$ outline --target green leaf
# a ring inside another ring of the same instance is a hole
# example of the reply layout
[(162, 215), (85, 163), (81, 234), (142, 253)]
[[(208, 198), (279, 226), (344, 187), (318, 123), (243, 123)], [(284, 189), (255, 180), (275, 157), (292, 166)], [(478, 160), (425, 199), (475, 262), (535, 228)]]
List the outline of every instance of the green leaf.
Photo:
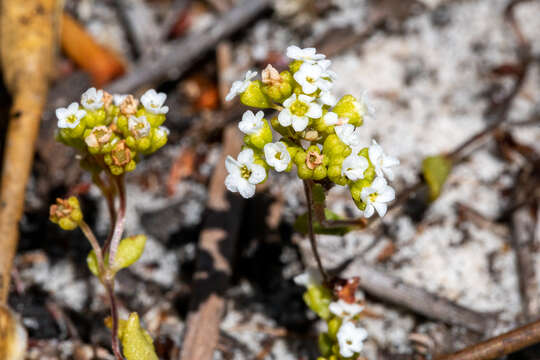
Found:
[[(118, 339), (122, 342), (123, 352), (127, 360), (158, 360), (158, 357), (155, 352), (152, 338), (145, 329), (141, 327), (137, 313), (131, 313), (127, 321), (120, 319), (118, 329)], [(112, 328), (112, 321), (110, 317), (105, 320), (107, 327)]]
[(436, 200), (439, 196), (441, 192), (443, 186), (452, 168), (452, 163), (450, 159), (442, 155), (426, 157), (423, 161), (422, 165), (422, 169), (423, 175), (428, 185), (429, 189), (430, 197), (430, 201)]
[[(342, 236), (349, 232), (354, 228), (345, 226), (326, 228), (322, 227), (318, 221), (313, 217), (313, 225), (314, 233), (318, 234), (333, 235)], [(294, 225), (294, 229), (298, 232), (305, 235), (308, 234), (308, 216), (307, 212), (297, 218)], [(325, 214), (326, 220), (343, 220), (343, 218), (331, 211), (325, 208)]]
[(115, 262), (113, 265), (114, 272), (124, 268), (128, 267), (137, 261), (141, 256), (144, 250), (146, 239), (146, 235), (135, 235), (137, 236), (128, 237), (120, 241), (117, 252)]

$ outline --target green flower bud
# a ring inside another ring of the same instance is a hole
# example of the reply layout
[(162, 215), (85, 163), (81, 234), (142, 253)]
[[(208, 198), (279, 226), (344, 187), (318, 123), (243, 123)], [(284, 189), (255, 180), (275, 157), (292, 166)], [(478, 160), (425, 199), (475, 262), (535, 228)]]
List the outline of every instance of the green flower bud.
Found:
[(101, 108), (100, 109), (93, 111), (87, 111), (87, 113), (85, 117), (84, 116), (85, 123), (87, 128), (93, 128), (97, 126), (105, 125), (109, 125), (107, 123), (107, 115), (105, 109)]
[(134, 159), (136, 153), (129, 148), (126, 144), (124, 139), (116, 144), (110, 153), (104, 155), (104, 162), (108, 165), (110, 170), (113, 175), (117, 175), (134, 170), (136, 166)]
[(349, 123), (355, 126), (361, 126), (363, 122), (363, 117), (361, 114), (361, 110), (360, 105), (354, 96), (350, 95), (344, 95), (338, 102), (332, 110), (340, 117), (347, 118)]
[(150, 124), (153, 128), (156, 128), (160, 126), (164, 123), (166, 119), (166, 115), (164, 114), (154, 114), (152, 113), (147, 111), (143, 108), (137, 112), (137, 116), (146, 116), (146, 118)]
[(116, 125), (119, 131), (120, 131), (124, 134), (129, 134), (128, 121), (128, 117), (122, 114), (118, 116), (116, 123)]
[(275, 68), (274, 68), (269, 64), (266, 68), (262, 73), (262, 79), (263, 85), (262, 89), (263, 93), (276, 103), (281, 103), (291, 95), (294, 84), (294, 80), (291, 73), (288, 71), (283, 71), (280, 75)]
[(327, 321), (328, 329), (328, 334), (329, 338), (333, 340), (337, 340), (337, 334), (342, 323), (342, 319), (334, 316), (335, 317), (333, 317)]
[(303, 61), (299, 60), (295, 60), (289, 64), (289, 68), (291, 72), (293, 74), (297, 72), (303, 63)]
[(67, 139), (65, 140), (74, 139), (81, 139), (86, 128), (86, 121), (87, 115), (80, 120), (76, 127), (72, 128), (63, 128), (59, 129), (59, 134), (62, 139)]
[(67, 230), (73, 230), (78, 227), (79, 223), (82, 221), (83, 217), (79, 202), (77, 198), (73, 196), (67, 199), (56, 198), (56, 204), (50, 206), (50, 220), (54, 223), (58, 224), (62, 229)]
[(273, 139), (272, 132), (267, 120), (263, 119), (263, 126), (258, 133), (244, 136), (244, 141), (248, 146), (256, 148), (262, 150), (266, 144), (272, 142)]
[(262, 82), (258, 80), (251, 82), (247, 89), (240, 96), (241, 102), (247, 106), (258, 108), (268, 108), (272, 106), (269, 100), (262, 90)]
[(286, 137), (292, 134), (290, 127), (285, 127), (280, 124), (277, 117), (273, 117), (270, 121), (270, 123), (273, 129), (281, 135), (285, 137)]
[(305, 302), (309, 308), (317, 314), (323, 319), (328, 319), (331, 314), (329, 310), (329, 305), (332, 301), (332, 292), (327, 288), (322, 285), (310, 285), (305, 293), (303, 297)]
[(350, 186), (350, 190), (351, 196), (352, 197), (355, 204), (358, 208), (359, 209), (363, 211), (366, 207), (366, 204), (362, 201), (361, 196), (361, 192), (363, 188), (371, 185), (372, 181), (367, 179), (360, 179), (355, 182)]
[(291, 140), (288, 138), (282, 138), (278, 141), (284, 142), (290, 155), (293, 160), (293, 162), (295, 158), (299, 151), (303, 151), (302, 147), (296, 144)]
[(87, 147), (88, 152), (93, 155), (98, 154), (104, 154), (112, 151), (115, 145), (118, 141), (118, 138), (109, 127), (102, 125), (96, 127), (92, 129), (87, 129), (84, 134), (84, 140)]
[(330, 356), (332, 353), (332, 346), (334, 342), (329, 336), (327, 333), (321, 333), (320, 335), (319, 333), (318, 344), (319, 350), (322, 355), (326, 357), (326, 356)]

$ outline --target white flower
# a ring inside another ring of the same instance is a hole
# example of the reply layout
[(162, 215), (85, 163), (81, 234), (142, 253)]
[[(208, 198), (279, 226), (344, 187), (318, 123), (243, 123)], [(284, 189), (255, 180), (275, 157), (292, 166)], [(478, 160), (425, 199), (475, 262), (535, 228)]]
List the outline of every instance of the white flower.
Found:
[(315, 92), (319, 89), (323, 91), (328, 91), (332, 85), (330, 81), (326, 79), (326, 75), (323, 69), (317, 64), (303, 63), (293, 77), (301, 86), (303, 92), (307, 94), (311, 94)]
[(79, 124), (81, 119), (86, 115), (86, 111), (79, 108), (78, 103), (74, 102), (66, 108), (60, 108), (56, 109), (56, 115), (58, 119), (58, 123), (57, 124), (58, 128), (74, 128)]
[(225, 99), (227, 101), (228, 101), (232, 100), (235, 96), (240, 94), (244, 92), (248, 87), (250, 83), (252, 78), (254, 78), (257, 74), (257, 72), (252, 71), (248, 70), (245, 76), (244, 80), (235, 81), (232, 85), (230, 90)]
[(306, 48), (302, 49), (297, 46), (292, 45), (287, 48), (286, 53), (287, 57), (297, 60), (304, 61), (305, 63), (309, 63), (313, 64), (314, 63), (325, 58), (325, 54), (317, 54), (315, 48)]
[(168, 136), (170, 134), (170, 130), (166, 127), (164, 126), (160, 126), (155, 130), (157, 135), (157, 136), (161, 137)]
[(239, 153), (238, 160), (236, 160), (230, 156), (227, 157), (225, 164), (229, 174), (225, 180), (225, 184), (228, 190), (232, 192), (238, 192), (245, 198), (249, 198), (253, 196), (255, 192), (256, 184), (260, 183), (266, 178), (266, 172), (263, 166), (254, 163), (254, 153), (252, 149), (245, 149)]
[(324, 122), (327, 126), (331, 126), (335, 125), (339, 122), (339, 118), (337, 114), (333, 112), (327, 112), (324, 116), (323, 118)]
[(361, 141), (360, 128), (356, 128), (353, 124), (345, 124), (344, 125), (336, 126), (335, 129), (336, 134), (342, 142), (352, 148), (357, 148), (361, 145)]
[(248, 110), (243, 114), (242, 119), (239, 123), (238, 126), (241, 131), (246, 134), (249, 135), (257, 134), (263, 128), (264, 124), (263, 119), (264, 115), (263, 111), (258, 111), (255, 115), (252, 111)]
[(284, 142), (277, 142), (275, 143), (267, 143), (264, 147), (264, 151), (266, 162), (278, 172), (281, 172), (287, 169), (291, 160), (291, 157)]
[(278, 120), (281, 125), (286, 127), (292, 125), (295, 131), (303, 131), (307, 126), (309, 122), (309, 118), (320, 118), (322, 115), (322, 109), (320, 105), (314, 101), (314, 98), (303, 94), (298, 96), (293, 94), (283, 102), (285, 108), (278, 114)]
[(362, 189), (360, 196), (362, 200), (366, 205), (364, 211), (364, 215), (367, 219), (372, 216), (376, 210), (378, 214), (382, 217), (386, 214), (387, 208), (387, 203), (395, 199), (395, 192), (393, 188), (387, 185), (386, 180), (382, 177), (378, 176), (373, 181), (371, 185)]
[(389, 180), (393, 180), (394, 176), (393, 172), (391, 168), (400, 164), (398, 159), (387, 155), (384, 153), (382, 147), (374, 140), (372, 140), (372, 144), (369, 148), (368, 152), (370, 161), (374, 165), (377, 176), (383, 176), (383, 174), (387, 176)]
[(363, 156), (359, 156), (354, 153), (345, 158), (342, 164), (342, 169), (341, 174), (345, 176), (349, 179), (353, 181), (359, 180), (364, 178), (364, 173), (369, 166), (369, 161)]
[(151, 113), (156, 114), (166, 114), (169, 110), (168, 106), (163, 106), (166, 100), (167, 96), (165, 93), (157, 93), (154, 89), (150, 89), (141, 96), (140, 100), (145, 109)]
[(328, 105), (332, 107), (337, 103), (337, 98), (329, 91), (321, 91), (321, 92), (318, 99), (320, 103), (324, 105)]
[(352, 322), (348, 321), (341, 325), (340, 329), (338, 330), (337, 337), (341, 356), (348, 358), (352, 356), (356, 353), (360, 353), (363, 348), (363, 343), (368, 335), (366, 330), (362, 327), (358, 327)]
[(94, 86), (82, 94), (81, 99), (81, 103), (83, 107), (89, 110), (96, 110), (100, 109), (103, 105), (103, 90), (97, 90)]
[(314, 268), (308, 268), (305, 272), (294, 277), (294, 282), (298, 285), (306, 287), (306, 288), (310, 286), (316, 286), (322, 284), (323, 279), (321, 274), (320, 271)]
[(119, 106), (122, 104), (127, 97), (129, 95), (125, 94), (114, 94), (113, 97), (113, 101), (114, 105)]
[(363, 311), (364, 307), (357, 303), (348, 303), (342, 299), (340, 299), (336, 302), (330, 303), (329, 308), (330, 312), (339, 317), (346, 319), (350, 319), (354, 317)]
[(363, 91), (360, 101), (355, 102), (355, 105), (357, 110), (362, 117), (365, 118), (369, 119), (374, 118), (375, 114), (375, 109), (371, 104), (367, 91)]
[(148, 136), (150, 132), (151, 128), (151, 127), (145, 116), (136, 117), (134, 116), (130, 116), (128, 120), (128, 127), (129, 131), (133, 134), (135, 138), (139, 138)]
[(329, 69), (330, 65), (331, 65), (331, 61), (327, 59), (323, 60), (321, 60), (316, 63), (322, 68), (323, 72), (323, 77), (327, 77), (333, 80), (337, 79), (337, 74), (333, 71)]

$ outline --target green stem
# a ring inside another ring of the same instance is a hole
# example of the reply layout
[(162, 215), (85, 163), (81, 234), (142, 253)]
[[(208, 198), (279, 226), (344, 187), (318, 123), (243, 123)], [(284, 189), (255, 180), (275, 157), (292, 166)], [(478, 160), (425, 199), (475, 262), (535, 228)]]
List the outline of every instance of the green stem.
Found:
[(94, 234), (91, 229), (85, 221), (81, 219), (79, 226), (81, 230), (85, 236), (89, 241), (93, 249), (96, 256), (98, 262), (99, 274), (103, 274), (105, 270), (102, 250)]
[(318, 250), (317, 246), (314, 232), (313, 227), (313, 208), (312, 187), (312, 183), (304, 179), (304, 188), (306, 196), (308, 212), (308, 228), (310, 243), (318, 268), (320, 272), (323, 277), (325, 283), (329, 282), (328, 281), (328, 276), (323, 266)]

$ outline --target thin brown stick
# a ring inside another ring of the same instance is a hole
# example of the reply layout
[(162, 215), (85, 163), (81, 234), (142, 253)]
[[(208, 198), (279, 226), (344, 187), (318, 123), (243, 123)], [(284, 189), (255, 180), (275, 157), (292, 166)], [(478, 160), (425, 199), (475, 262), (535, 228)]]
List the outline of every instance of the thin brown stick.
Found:
[(201, 34), (196, 34), (163, 46), (159, 53), (159, 57), (144, 60), (133, 68), (130, 73), (106, 87), (112, 93), (123, 93), (130, 92), (145, 85), (179, 77), (185, 71), (189, 68), (198, 57), (214, 48), (220, 40), (242, 28), (271, 5), (269, 0), (250, 0), (234, 8), (225, 14), (207, 31)]
[(360, 260), (354, 259), (349, 259), (341, 268), (346, 267), (345, 276), (360, 275), (359, 280), (359, 287), (368, 294), (385, 301), (405, 308), (413, 312), (444, 323), (462, 326), (479, 333), (484, 333), (486, 329), (490, 329), (495, 321), (492, 315), (478, 312), (457, 304), (436, 294), (431, 293), (421, 288), (405, 283), (400, 279), (390, 275), (379, 269)]
[(329, 280), (328, 276), (323, 266), (321, 258), (319, 254), (315, 236), (313, 226), (313, 203), (312, 190), (313, 182), (311, 181), (305, 180), (303, 181), (306, 198), (307, 203), (308, 215), (308, 231), (311, 248), (316, 261), (320, 272), (323, 277), (325, 283)]
[(518, 328), (506, 333), (488, 340), (464, 349), (452, 355), (446, 355), (436, 358), (436, 360), (490, 360), (499, 358), (540, 342), (540, 320), (531, 324)]

